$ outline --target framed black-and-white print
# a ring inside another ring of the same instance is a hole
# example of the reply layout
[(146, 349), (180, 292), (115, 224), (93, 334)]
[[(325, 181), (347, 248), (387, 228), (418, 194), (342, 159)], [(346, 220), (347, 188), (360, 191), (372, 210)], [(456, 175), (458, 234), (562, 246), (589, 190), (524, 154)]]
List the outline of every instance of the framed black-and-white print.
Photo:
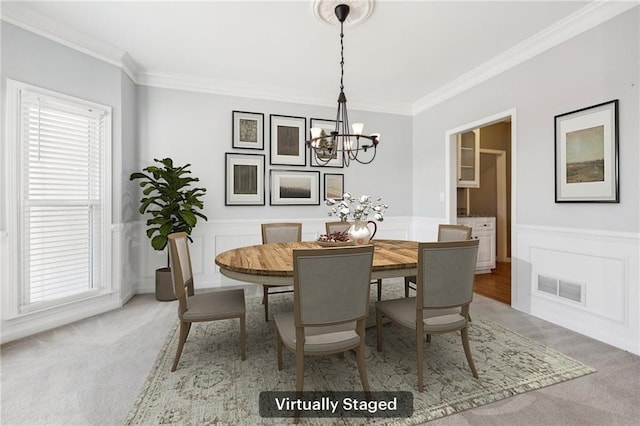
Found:
[(619, 203), (618, 136), (618, 99), (556, 116), (555, 117), (555, 202), (606, 202)]
[(344, 175), (340, 174), (324, 173), (324, 200), (330, 199), (339, 200), (343, 200), (344, 188)]
[(260, 154), (225, 153), (225, 205), (265, 205), (265, 155)]
[(306, 166), (306, 161), (305, 137), (306, 135), (306, 118), (301, 117), (277, 115), (271, 114), (270, 119), (271, 144), (270, 149), (270, 164), (275, 165), (287, 165)]
[(280, 170), (270, 169), (270, 205), (320, 205), (320, 171), (314, 171)]
[(341, 148), (340, 143), (336, 140), (337, 147), (333, 147), (334, 142), (330, 136), (332, 131), (335, 131), (336, 124), (336, 120), (328, 120), (311, 118), (310, 123), (310, 128), (317, 128), (321, 129), (321, 136), (327, 136), (327, 138), (317, 141), (318, 149), (310, 150), (310, 165), (316, 167), (332, 167), (343, 168), (343, 158), (342, 153), (335, 151)]
[(264, 114), (251, 112), (239, 111), (232, 111), (232, 148), (249, 149), (255, 149), (260, 150), (264, 149)]

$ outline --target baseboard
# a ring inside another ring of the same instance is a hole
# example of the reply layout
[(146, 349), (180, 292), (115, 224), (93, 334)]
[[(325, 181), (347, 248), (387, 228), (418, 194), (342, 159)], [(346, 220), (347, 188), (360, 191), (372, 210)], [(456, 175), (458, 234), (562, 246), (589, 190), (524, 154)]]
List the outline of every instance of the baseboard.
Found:
[(0, 343), (2, 344), (19, 339), (65, 325), (93, 316), (107, 312), (121, 307), (120, 301), (112, 296), (105, 300), (89, 301), (71, 308), (67, 308), (63, 310), (54, 310), (47, 312), (34, 313), (27, 318), (22, 318), (3, 322), (2, 333)]

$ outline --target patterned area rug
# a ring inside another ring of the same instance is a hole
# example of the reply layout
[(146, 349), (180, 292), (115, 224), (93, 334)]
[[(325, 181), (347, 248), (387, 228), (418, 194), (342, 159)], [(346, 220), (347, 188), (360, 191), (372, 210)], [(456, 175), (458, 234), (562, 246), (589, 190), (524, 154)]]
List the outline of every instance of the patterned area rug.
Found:
[[(375, 351), (375, 326), (367, 330), (366, 366), (371, 390), (412, 391), (414, 396), (414, 413), (412, 417), (391, 419), (327, 418), (303, 418), (301, 424), (336, 424), (343, 425), (370, 424), (408, 425), (421, 423), (588, 374), (595, 370), (530, 339), (517, 334), (473, 313), (469, 334), (473, 356), (480, 379), (474, 379), (467, 365), (459, 334), (434, 335), (430, 343), (425, 343), (425, 393), (417, 393), (416, 358), (415, 342), (411, 332), (385, 323), (383, 352)], [(259, 417), (259, 392), (267, 390), (295, 391), (295, 360), (290, 352), (284, 350), (284, 370), (277, 371), (274, 322), (265, 323), (260, 298), (249, 298), (247, 302), (247, 327), (248, 343), (247, 360), (241, 361), (239, 350), (239, 330), (238, 319), (193, 325), (176, 372), (170, 373), (178, 338), (177, 326), (171, 330), (144, 386), (125, 421), (126, 425), (157, 424), (206, 425), (216, 424), (245, 425), (292, 423), (292, 419)], [(305, 390), (362, 391), (354, 354), (349, 352), (342, 360), (336, 355), (305, 358)], [(270, 296), (270, 314), (293, 309), (290, 294)], [(396, 291), (385, 290), (384, 299), (399, 297), (400, 285)]]

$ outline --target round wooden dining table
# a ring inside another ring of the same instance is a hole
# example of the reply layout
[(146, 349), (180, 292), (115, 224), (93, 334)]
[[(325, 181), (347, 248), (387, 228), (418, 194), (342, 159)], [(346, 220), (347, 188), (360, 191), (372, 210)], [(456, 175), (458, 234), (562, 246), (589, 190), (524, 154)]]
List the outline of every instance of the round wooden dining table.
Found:
[[(297, 242), (266, 244), (236, 248), (219, 254), (215, 257), (215, 262), (220, 268), (220, 272), (226, 277), (240, 281), (258, 284), (277, 285), (293, 285), (293, 250), (302, 249), (325, 248), (315, 242), (310, 241), (306, 242)], [(417, 267), (417, 251), (418, 243), (414, 241), (396, 240), (372, 240), (371, 242), (374, 246), (374, 253), (371, 279), (379, 279), (401, 277), (416, 275)]]

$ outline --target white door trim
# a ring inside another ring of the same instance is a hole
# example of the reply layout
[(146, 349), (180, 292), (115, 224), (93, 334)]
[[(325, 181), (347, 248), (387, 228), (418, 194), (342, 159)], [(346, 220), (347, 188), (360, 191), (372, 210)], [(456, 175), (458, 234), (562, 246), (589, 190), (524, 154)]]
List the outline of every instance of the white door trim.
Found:
[[(451, 129), (445, 132), (445, 214), (449, 223), (457, 223), (457, 198), (456, 194), (457, 182), (456, 176), (457, 172), (457, 134), (466, 132), (480, 127), (484, 127), (507, 119), (511, 120), (511, 217), (511, 259), (517, 258), (517, 161), (517, 112), (516, 107)], [(517, 262), (512, 262), (511, 277), (511, 305), (518, 305), (518, 297), (516, 281), (517, 273)]]

